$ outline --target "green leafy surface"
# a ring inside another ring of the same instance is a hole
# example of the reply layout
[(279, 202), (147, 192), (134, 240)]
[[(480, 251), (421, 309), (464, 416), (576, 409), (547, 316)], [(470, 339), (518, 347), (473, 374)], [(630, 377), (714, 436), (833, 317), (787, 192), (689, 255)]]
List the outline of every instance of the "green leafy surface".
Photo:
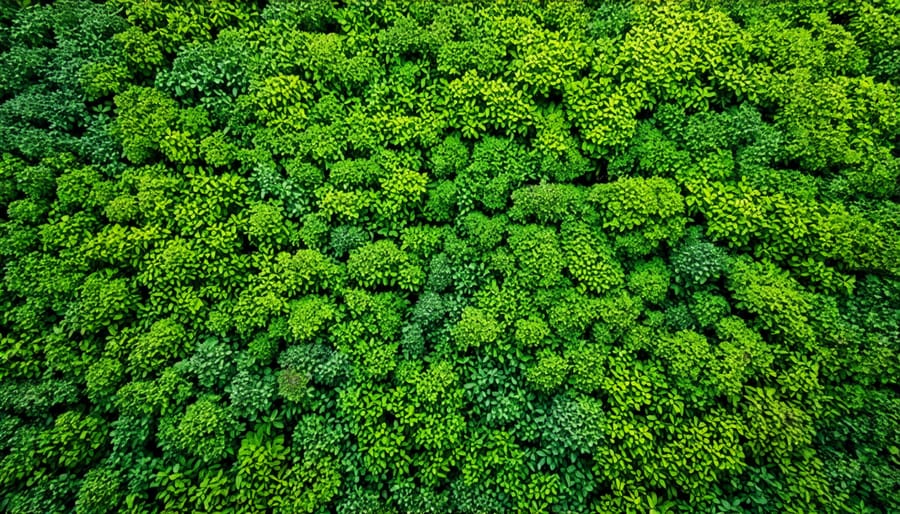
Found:
[(604, 1), (149, 0), (21, 0), (0, 6), (0, 483), (0, 511), (25, 514), (126, 512), (433, 513), (541, 512), (570, 513), (888, 513), (900, 511), (900, 51), (900, 4), (890, 0), (716, 1)]

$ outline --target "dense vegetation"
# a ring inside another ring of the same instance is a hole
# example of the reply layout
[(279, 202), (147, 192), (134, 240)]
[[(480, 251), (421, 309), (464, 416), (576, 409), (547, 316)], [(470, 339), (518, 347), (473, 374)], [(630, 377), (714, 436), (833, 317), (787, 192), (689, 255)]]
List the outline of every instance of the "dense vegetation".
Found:
[(0, 8), (0, 509), (12, 513), (198, 512), (365, 513), (597, 512), (900, 512), (900, 2), (893, 0), (552, 1), (312, 0), (138, 0), (30, 2)]

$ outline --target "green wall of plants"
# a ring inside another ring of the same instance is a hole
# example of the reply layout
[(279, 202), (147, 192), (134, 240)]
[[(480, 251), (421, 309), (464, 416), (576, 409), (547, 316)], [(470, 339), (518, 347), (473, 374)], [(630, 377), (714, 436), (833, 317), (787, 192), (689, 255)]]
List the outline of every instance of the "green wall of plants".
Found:
[(704, 1), (162, 0), (19, 0), (0, 8), (0, 511), (12, 513), (495, 513), (900, 513), (900, 2), (893, 0)]

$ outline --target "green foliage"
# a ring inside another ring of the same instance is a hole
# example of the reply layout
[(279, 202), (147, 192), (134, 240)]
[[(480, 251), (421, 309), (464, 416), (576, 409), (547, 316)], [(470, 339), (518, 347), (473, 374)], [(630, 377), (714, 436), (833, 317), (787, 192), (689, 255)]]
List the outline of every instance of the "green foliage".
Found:
[(119, 507), (121, 500), (121, 478), (117, 470), (97, 467), (90, 470), (84, 477), (75, 502), (75, 512), (89, 514), (113, 512)]
[(606, 237), (585, 223), (577, 222), (563, 224), (562, 231), (562, 244), (567, 263), (567, 268), (582, 290), (598, 293), (602, 293), (621, 285), (625, 278), (620, 262), (616, 259)]
[(109, 273), (98, 272), (88, 276), (80, 288), (77, 302), (71, 307), (66, 316), (66, 320), (73, 329), (79, 330), (82, 334), (95, 332), (100, 329), (123, 324), (129, 313), (135, 308), (136, 298), (127, 280), (122, 278), (112, 278)]
[(732, 394), (738, 393), (742, 384), (746, 383), (748, 379), (753, 377), (762, 378), (774, 375), (771, 367), (774, 361), (773, 348), (763, 340), (759, 333), (748, 327), (742, 319), (734, 316), (729, 316), (721, 319), (715, 326), (716, 333), (720, 340), (718, 349), (719, 361), (714, 365), (715, 371), (715, 380), (719, 383), (721, 388)]
[(463, 310), (461, 318), (457, 325), (453, 329), (453, 335), (458, 345), (464, 350), (469, 347), (478, 347), (495, 342), (500, 335), (503, 327), (487, 313), (474, 307), (467, 307)]
[(725, 297), (709, 291), (697, 291), (692, 295), (691, 300), (690, 310), (700, 326), (705, 328), (713, 326), (717, 321), (726, 317), (730, 312), (730, 305)]
[(65, 468), (76, 468), (87, 464), (96, 458), (96, 450), (104, 445), (107, 434), (104, 420), (96, 416), (84, 416), (75, 411), (67, 411), (56, 417), (52, 427), (42, 434), (40, 443), (42, 447), (41, 451), (52, 461)]
[(513, 226), (510, 229), (509, 244), (512, 254), (515, 258), (520, 270), (519, 276), (524, 283), (537, 286), (552, 286), (558, 284), (562, 279), (562, 270), (565, 263), (565, 259), (556, 231), (550, 228), (533, 225)]
[(170, 318), (156, 321), (148, 331), (135, 338), (133, 342), (133, 346), (128, 354), (128, 368), (131, 375), (136, 378), (145, 378), (162, 370), (166, 364), (177, 358), (186, 356), (187, 334), (183, 326)]
[(115, 359), (105, 358), (97, 361), (90, 365), (85, 374), (86, 386), (86, 392), (91, 401), (98, 405), (106, 407), (110, 405), (109, 399), (115, 394), (124, 376), (124, 367), (121, 362)]
[(661, 304), (665, 299), (669, 290), (670, 280), (670, 274), (663, 259), (656, 258), (650, 261), (638, 263), (634, 270), (627, 277), (627, 285), (628, 289), (638, 296), (644, 302), (648, 304)]
[(232, 351), (227, 342), (215, 337), (208, 337), (198, 344), (194, 354), (188, 360), (187, 368), (191, 373), (195, 374), (200, 385), (207, 388), (215, 388), (222, 385), (229, 377), (230, 373), (229, 369), (233, 366), (232, 359)]
[(423, 209), (426, 220), (436, 222), (446, 222), (452, 219), (456, 209), (458, 188), (455, 182), (447, 180), (441, 180), (429, 187), (427, 200)]
[(565, 184), (541, 184), (516, 190), (512, 193), (513, 207), (510, 211), (514, 220), (522, 222), (526, 219), (533, 219), (540, 223), (546, 223), (550, 222), (559, 223), (573, 217), (578, 217), (585, 208), (583, 202), (583, 192), (580, 188)]
[(672, 266), (676, 279), (687, 285), (696, 287), (718, 279), (726, 269), (728, 261), (724, 250), (698, 237), (687, 237), (674, 250), (671, 260)]
[(410, 253), (420, 259), (426, 259), (432, 257), (443, 245), (443, 239), (446, 232), (443, 227), (439, 227), (424, 225), (417, 225), (406, 228), (402, 233), (401, 238), (402, 242), (401, 249)]
[(690, 331), (680, 331), (658, 342), (659, 356), (666, 360), (673, 376), (688, 383), (692, 382), (697, 383), (710, 357), (711, 351), (709, 343), (703, 335)]
[(29, 381), (6, 381), (0, 391), (0, 400), (5, 411), (17, 414), (23, 414), (47, 412), (52, 407), (63, 407), (77, 402), (78, 390), (72, 383), (56, 379), (37, 382)]
[(336, 317), (336, 308), (327, 297), (311, 295), (297, 300), (291, 303), (288, 324), (291, 337), (297, 342), (308, 342), (330, 322)]
[(652, 249), (662, 241), (673, 242), (678, 240), (684, 232), (686, 222), (684, 200), (674, 183), (662, 178), (645, 178), (636, 177), (621, 179), (608, 184), (597, 185), (592, 188), (588, 200), (599, 208), (604, 228), (610, 228), (614, 233), (630, 233), (634, 231), (645, 242), (646, 248)]
[(256, 420), (260, 414), (270, 411), (275, 392), (275, 378), (270, 374), (258, 375), (249, 370), (240, 370), (230, 383), (230, 404), (234, 413), (240, 417)]
[(576, 389), (586, 393), (594, 392), (605, 383), (602, 371), (607, 360), (606, 356), (608, 349), (602, 345), (581, 341), (566, 351), (566, 357), (571, 366), (571, 373), (570, 382)]
[(176, 103), (159, 91), (152, 88), (133, 87), (116, 96), (116, 104), (119, 110), (116, 120), (116, 133), (121, 138), (124, 156), (134, 163), (140, 164), (152, 156), (152, 152), (159, 150), (164, 136), (169, 126), (174, 123), (178, 115), (178, 108)]
[(412, 262), (409, 255), (397, 247), (396, 243), (388, 239), (382, 239), (353, 250), (350, 254), (347, 264), (347, 270), (350, 278), (363, 287), (388, 286), (397, 286), (403, 289), (412, 289), (421, 285), (424, 280), (424, 273), (421, 268)]
[(537, 361), (526, 372), (526, 379), (537, 389), (545, 392), (549, 392), (560, 386), (565, 381), (569, 368), (569, 364), (565, 358), (548, 350), (543, 350), (537, 356)]
[(515, 331), (514, 336), (517, 343), (525, 347), (533, 347), (540, 346), (550, 334), (550, 329), (546, 322), (539, 318), (535, 317), (517, 320), (515, 324)]
[(332, 230), (330, 234), (330, 246), (337, 257), (344, 257), (351, 251), (356, 249), (370, 242), (369, 236), (362, 228), (352, 225), (340, 225)]
[(430, 170), (437, 179), (452, 179), (467, 166), (469, 159), (469, 151), (467, 147), (457, 135), (451, 135), (445, 139), (431, 150), (429, 157)]
[(214, 462), (225, 457), (228, 452), (232, 450), (230, 444), (231, 433), (235, 428), (234, 415), (214, 396), (204, 396), (188, 406), (180, 416), (164, 420), (160, 427), (160, 442), (163, 448), (171, 448), (176, 451), (199, 458), (205, 462)]
[(262, 250), (277, 249), (287, 247), (294, 237), (295, 229), (290, 222), (286, 220), (283, 211), (278, 205), (271, 202), (253, 204), (249, 209), (249, 215), (247, 219), (247, 234), (251, 242), (258, 246)]
[(756, 315), (761, 325), (773, 334), (780, 334), (792, 340), (806, 341), (813, 336), (807, 322), (811, 306), (807, 296), (799, 284), (784, 272), (770, 263), (762, 262), (738, 262), (735, 266), (731, 286), (737, 307)]
[(353, 0), (192, 1), (188, 0), (20, 0), (0, 6), (0, 433), (0, 512), (194, 512), (358, 513), (609, 512), (899, 512), (900, 234), (897, 86), (900, 75), (900, 8), (891, 0), (437, 2)]

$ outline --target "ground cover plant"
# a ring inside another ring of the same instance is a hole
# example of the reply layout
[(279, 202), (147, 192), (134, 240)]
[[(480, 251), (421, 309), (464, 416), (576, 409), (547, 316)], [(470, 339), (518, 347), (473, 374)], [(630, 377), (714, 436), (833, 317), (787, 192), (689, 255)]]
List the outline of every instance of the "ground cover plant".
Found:
[(501, 1), (339, 0), (17, 0), (0, 8), (0, 511), (12, 513), (274, 512), (279, 513), (881, 513), (900, 512), (900, 3), (895, 0)]

